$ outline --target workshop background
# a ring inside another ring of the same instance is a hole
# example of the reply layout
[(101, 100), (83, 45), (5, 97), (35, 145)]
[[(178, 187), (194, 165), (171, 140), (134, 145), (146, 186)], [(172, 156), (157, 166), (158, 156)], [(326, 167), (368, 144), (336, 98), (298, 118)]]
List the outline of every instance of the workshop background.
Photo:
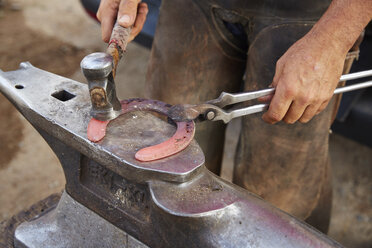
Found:
[[(100, 39), (100, 26), (84, 12), (79, 0), (16, 0), (0, 0), (0, 69), (4, 71), (15, 70), (21, 61), (30, 61), (34, 66), (82, 82), (86, 82), (80, 71), (80, 61), (85, 55), (95, 51), (103, 51), (106, 46)], [(63, 189), (65, 181), (62, 170), (56, 157), (41, 137), (8, 101), (5, 97), (0, 94), (0, 222), (7, 219), (53, 193), (59, 192)], [(329, 235), (347, 247), (372, 247), (372, 148), (360, 144), (336, 134), (330, 134), (330, 148), (334, 187), (333, 191), (334, 197), (330, 230)], [(125, 66), (119, 65), (117, 79), (118, 95), (120, 99), (135, 97), (142, 97), (147, 64), (150, 50), (132, 42), (127, 49)], [(239, 130), (239, 121), (236, 120), (229, 124), (222, 170), (222, 177), (231, 181), (233, 157)]]

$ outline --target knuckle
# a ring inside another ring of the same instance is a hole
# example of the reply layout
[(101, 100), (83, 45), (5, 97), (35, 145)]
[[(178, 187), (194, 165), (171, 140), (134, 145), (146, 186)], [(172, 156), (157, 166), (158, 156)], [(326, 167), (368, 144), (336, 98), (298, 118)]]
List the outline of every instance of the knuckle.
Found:
[(125, 1), (126, 8), (130, 9), (133, 10), (131, 9), (136, 9), (138, 5), (138, 1), (136, 0), (127, 0), (129, 1)]
[(287, 98), (291, 98), (295, 96), (296, 94), (297, 93), (295, 88), (291, 86), (286, 86), (284, 89), (284, 96)]
[(329, 101), (324, 101), (322, 105), (321, 104), (321, 109), (325, 109), (328, 105)]
[(318, 111), (319, 111), (319, 113), (325, 109), (327, 105), (323, 106), (321, 106)]
[(118, 7), (120, 3), (120, 0), (116, 0), (112, 1), (109, 1), (108, 5), (108, 9), (109, 8), (113, 10), (117, 10)]
[(102, 41), (106, 43), (109, 41), (107, 37), (102, 37)]
[(275, 111), (271, 111), (273, 112), (270, 112), (268, 116), (270, 120), (277, 122), (282, 120), (282, 116), (277, 112)]
[(303, 117), (305, 118), (301, 118), (300, 117), (299, 122), (304, 124), (309, 122), (311, 119), (312, 118)]
[(297, 121), (296, 120), (288, 118), (286, 118), (282, 120), (287, 124), (293, 124)]
[(283, 64), (283, 59), (281, 58), (279, 58), (276, 63), (276, 67), (281, 67)]
[(99, 9), (96, 14), (96, 18), (101, 22), (101, 15), (102, 17), (101, 12)]
[(298, 98), (299, 103), (302, 105), (308, 105), (308, 104), (313, 102), (315, 100), (309, 95), (305, 94), (301, 94)]
[(138, 11), (138, 13), (143, 14), (147, 14), (149, 10), (147, 6), (148, 5), (141, 5)]
[(327, 107), (325, 106), (320, 106), (318, 110), (317, 109), (317, 114), (319, 114)]

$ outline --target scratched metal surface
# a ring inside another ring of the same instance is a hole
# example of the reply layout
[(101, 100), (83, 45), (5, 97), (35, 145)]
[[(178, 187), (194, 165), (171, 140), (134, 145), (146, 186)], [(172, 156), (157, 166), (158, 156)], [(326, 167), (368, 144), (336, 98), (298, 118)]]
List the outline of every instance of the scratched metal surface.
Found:
[[(56, 248), (77, 247), (98, 247), (102, 248), (119, 247), (127, 247), (148, 248), (148, 247), (113, 225), (108, 224), (107, 222), (95, 213), (78, 203), (64, 191), (56, 208), (51, 211), (44, 214), (39, 218), (33, 221), (22, 223), (17, 229), (15, 233), (14, 247), (18, 248), (31, 247), (52, 247)], [(40, 236), (40, 228), (42, 228), (43, 232)], [(50, 237), (54, 237), (52, 240)]]
[(107, 128), (106, 136), (102, 141), (98, 143), (109, 150), (114, 152), (118, 156), (126, 159), (127, 162), (138, 167), (164, 171), (171, 173), (175, 172), (180, 174), (192, 171), (199, 166), (204, 163), (204, 158), (199, 148), (196, 144), (195, 141), (182, 152), (166, 158), (149, 162), (140, 162), (135, 159), (134, 154), (140, 149), (160, 143), (168, 139), (175, 133), (176, 127), (163, 121), (159, 121), (157, 117), (142, 111), (138, 111), (125, 114), (110, 122)]
[[(87, 86), (35, 68), (28, 64), (23, 64), (20, 70), (0, 74), (0, 91), (9, 98), (19, 110), (35, 127), (55, 152), (63, 167), (66, 179), (66, 192), (75, 200), (103, 218), (107, 225), (114, 225), (139, 241), (151, 247), (311, 247), (342, 247), (333, 240), (306, 224), (283, 212), (254, 195), (239, 187), (225, 181), (205, 169), (203, 153), (195, 142), (188, 148), (176, 155), (161, 161), (152, 162), (146, 165), (133, 160), (135, 151), (141, 146), (160, 142), (176, 130), (173, 126), (148, 113), (142, 112), (134, 112), (124, 115), (111, 123), (107, 130), (107, 137), (100, 143), (91, 143), (86, 136), (86, 129), (89, 118), (90, 102)], [(59, 98), (67, 100), (61, 101), (51, 95), (62, 90), (70, 92), (74, 98), (66, 93)], [(43, 234), (43, 225), (34, 234)], [(123, 145), (123, 141), (128, 142), (130, 145)], [(102, 235), (97, 230), (95, 235)], [(50, 236), (51, 242), (56, 237)]]
[[(170, 137), (170, 132), (176, 131), (173, 127), (163, 122), (153, 122), (149, 124), (139, 122), (135, 124), (126, 122), (133, 114), (124, 115), (109, 124), (107, 132), (109, 139), (105, 138), (102, 142), (95, 144), (87, 139), (86, 129), (90, 118), (89, 112), (91, 108), (87, 85), (40, 70), (27, 63), (22, 63), (19, 70), (0, 74), (0, 89), (33, 124), (39, 126), (53, 136), (69, 144), (84, 154), (93, 154), (96, 161), (107, 166), (119, 174), (127, 177), (136, 173), (140, 173), (144, 182), (153, 178), (161, 178), (172, 181), (183, 181), (195, 174), (197, 169), (201, 167), (204, 162), (204, 155), (194, 140), (187, 149), (167, 159), (144, 163), (134, 160), (134, 148), (139, 149), (138, 142), (153, 145), (160, 139), (164, 140)], [(64, 90), (76, 96), (71, 99), (62, 102), (51, 95)], [(123, 126), (139, 127), (136, 133), (140, 136), (133, 136), (133, 140), (128, 139), (128, 131), (120, 132), (124, 130)], [(159, 130), (170, 130), (167, 132), (159, 133), (155, 139), (145, 130), (150, 127)], [(194, 160), (185, 164), (191, 152)], [(112, 165), (118, 163), (124, 163), (120, 168)], [(142, 125), (144, 128), (143, 133), (139, 134)], [(23, 88), (17, 90), (16, 85)]]

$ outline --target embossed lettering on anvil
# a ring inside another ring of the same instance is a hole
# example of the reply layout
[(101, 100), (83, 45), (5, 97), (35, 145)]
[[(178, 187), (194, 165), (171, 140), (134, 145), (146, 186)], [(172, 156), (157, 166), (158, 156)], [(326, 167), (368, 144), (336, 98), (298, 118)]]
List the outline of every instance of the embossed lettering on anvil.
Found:
[(90, 175), (98, 181), (98, 182), (107, 186), (110, 188), (112, 184), (112, 178), (114, 174), (113, 172), (112, 172), (100, 165), (95, 163), (90, 163), (88, 168), (89, 172)]
[(81, 175), (80, 179), (83, 185), (95, 194), (107, 200), (107, 201), (113, 208), (117, 208), (125, 212), (138, 219), (145, 220), (149, 214), (148, 197), (149, 195), (146, 190), (146, 186), (137, 184), (129, 181), (117, 174), (94, 161), (90, 160), (85, 157), (81, 162)]

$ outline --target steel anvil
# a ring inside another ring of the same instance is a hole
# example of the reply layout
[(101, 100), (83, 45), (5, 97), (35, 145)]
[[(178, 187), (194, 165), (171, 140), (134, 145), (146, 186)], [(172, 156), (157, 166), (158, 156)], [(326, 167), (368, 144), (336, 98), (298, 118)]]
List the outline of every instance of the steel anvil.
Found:
[(89, 141), (86, 133), (90, 115), (91, 102), (87, 85), (38, 69), (27, 63), (22, 63), (17, 71), (0, 72), (0, 90), (17, 108), (49, 144), (59, 159), (63, 168), (66, 180), (65, 190), (56, 208), (18, 226), (15, 232), (15, 247), (271, 247), (342, 247), (322, 233), (271, 205), (260, 198), (235, 185), (223, 180), (207, 170), (204, 164), (204, 155), (195, 140), (183, 151), (170, 157), (150, 162), (139, 162), (134, 157), (135, 152), (141, 148), (159, 143), (170, 137), (175, 130), (174, 126), (148, 112), (133, 112), (122, 115), (110, 122), (105, 138), (97, 144)]

